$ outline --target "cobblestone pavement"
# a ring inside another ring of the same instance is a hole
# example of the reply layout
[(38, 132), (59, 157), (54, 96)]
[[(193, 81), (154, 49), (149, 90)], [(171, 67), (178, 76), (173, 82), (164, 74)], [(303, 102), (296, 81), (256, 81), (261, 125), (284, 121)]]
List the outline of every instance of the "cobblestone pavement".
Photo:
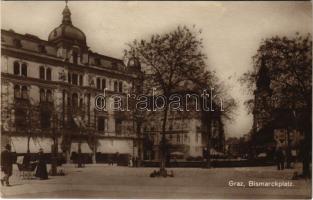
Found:
[[(301, 198), (310, 198), (311, 194), (311, 182), (308, 180), (291, 180), (294, 171), (300, 171), (299, 167), (296, 169), (290, 169), (282, 171), (277, 171), (275, 167), (228, 168), (214, 168), (210, 169), (188, 168), (169, 168), (174, 171), (175, 178), (150, 178), (149, 175), (155, 168), (137, 168), (121, 167), (101, 165), (88, 165), (84, 168), (77, 168), (73, 165), (66, 165), (62, 167), (66, 171), (66, 176), (58, 176), (54, 177), (50, 176), (48, 180), (23, 180), (18, 174), (17, 168), (11, 181), (12, 187), (1, 187), (2, 197), (7, 198), (226, 198), (230, 199), (239, 198), (286, 198), (290, 199)], [(292, 184), (291, 186), (281, 187), (249, 187), (249, 181), (264, 182), (274, 181)], [(237, 182), (243, 182), (241, 187)]]

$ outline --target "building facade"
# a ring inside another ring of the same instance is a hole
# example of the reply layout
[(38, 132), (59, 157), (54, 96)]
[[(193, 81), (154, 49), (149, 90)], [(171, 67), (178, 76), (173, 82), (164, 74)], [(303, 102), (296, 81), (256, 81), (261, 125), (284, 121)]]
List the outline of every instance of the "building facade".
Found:
[[(62, 13), (63, 17), (60, 25), (50, 32), (48, 40), (43, 40), (33, 35), (16, 33), (12, 30), (1, 30), (1, 101), (2, 131), (1, 138), (2, 144), (11, 143), (16, 153), (37, 152), (40, 147), (46, 152), (51, 152), (51, 144), (57, 144), (69, 158), (73, 152), (80, 152), (88, 154), (97, 152), (104, 153), (115, 153), (135, 155), (139, 152), (135, 147), (137, 138), (136, 123), (131, 112), (116, 112), (109, 107), (113, 102), (112, 95), (118, 95), (124, 98), (126, 94), (135, 92), (140, 68), (132, 61), (126, 66), (122, 60), (92, 52), (87, 45), (87, 39), (84, 33), (72, 24), (70, 9), (66, 6)], [(95, 109), (97, 95), (104, 93), (105, 88), (105, 99), (98, 99), (106, 109)]]
[[(190, 111), (185, 111), (170, 110), (168, 113), (167, 121), (164, 135), (169, 145), (168, 153), (170, 154), (172, 158), (185, 159), (196, 159), (203, 156), (203, 149), (210, 147), (212, 154), (224, 152), (224, 144), (225, 140), (224, 129), (220, 113), (212, 111), (209, 118), (203, 118), (203, 112), (199, 111), (195, 108), (195, 104), (200, 102), (194, 102), (190, 106)], [(142, 131), (144, 136), (144, 140), (143, 144), (144, 148), (144, 158), (147, 159), (156, 160), (160, 158), (160, 144), (162, 137), (162, 125), (164, 114), (164, 112), (158, 111), (149, 113), (146, 118), (147, 119), (142, 126)]]

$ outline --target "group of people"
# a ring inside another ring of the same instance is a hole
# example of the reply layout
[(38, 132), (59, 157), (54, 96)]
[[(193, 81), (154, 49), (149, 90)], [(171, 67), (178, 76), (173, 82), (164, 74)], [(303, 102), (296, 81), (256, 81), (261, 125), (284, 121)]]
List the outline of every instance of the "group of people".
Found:
[[(11, 186), (9, 182), (9, 180), (13, 173), (13, 165), (15, 162), (15, 157), (13, 153), (11, 151), (11, 145), (7, 144), (4, 149), (1, 153), (1, 169), (2, 173), (1, 182), (2, 186), (6, 185), (7, 186)], [(43, 150), (40, 147), (38, 155), (35, 161), (32, 161), (32, 160), (29, 155), (29, 151), (24, 157), (23, 162), (23, 169), (27, 170), (28, 168), (29, 170), (30, 165), (35, 164), (36, 166), (36, 171), (35, 176), (41, 179), (42, 180), (48, 179), (48, 174), (47, 170), (46, 159)]]

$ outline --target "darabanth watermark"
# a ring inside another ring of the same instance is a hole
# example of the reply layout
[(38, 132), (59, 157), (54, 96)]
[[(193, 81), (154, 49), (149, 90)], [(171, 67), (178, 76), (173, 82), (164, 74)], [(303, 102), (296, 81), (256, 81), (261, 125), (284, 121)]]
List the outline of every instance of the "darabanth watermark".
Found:
[[(131, 107), (136, 110), (141, 111), (164, 111), (167, 105), (169, 110), (176, 111), (198, 111), (196, 112), (204, 111), (208, 111), (212, 112), (217, 111), (223, 111), (223, 99), (217, 95), (214, 94), (214, 88), (210, 88), (210, 90), (204, 89), (200, 94), (192, 93), (178, 94), (180, 93), (174, 93), (168, 96), (164, 95), (156, 95), (156, 90), (154, 87), (152, 90), (152, 95), (137, 94), (131, 94), (121, 95), (117, 94), (107, 97), (106, 92), (107, 88), (103, 89), (103, 94), (98, 94), (95, 98), (95, 108), (99, 111), (105, 111), (109, 110), (118, 111), (131, 111)], [(107, 101), (110, 97), (113, 101)]]

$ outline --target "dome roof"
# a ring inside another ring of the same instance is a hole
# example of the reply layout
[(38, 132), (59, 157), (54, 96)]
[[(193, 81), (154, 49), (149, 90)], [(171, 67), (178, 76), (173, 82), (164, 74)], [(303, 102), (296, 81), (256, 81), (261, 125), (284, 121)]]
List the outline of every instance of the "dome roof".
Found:
[(48, 41), (56, 41), (60, 39), (68, 40), (74, 43), (81, 45), (86, 45), (86, 37), (84, 33), (78, 28), (72, 25), (71, 17), (71, 13), (67, 5), (66, 6), (62, 13), (63, 17), (61, 25), (56, 28), (49, 34)]

